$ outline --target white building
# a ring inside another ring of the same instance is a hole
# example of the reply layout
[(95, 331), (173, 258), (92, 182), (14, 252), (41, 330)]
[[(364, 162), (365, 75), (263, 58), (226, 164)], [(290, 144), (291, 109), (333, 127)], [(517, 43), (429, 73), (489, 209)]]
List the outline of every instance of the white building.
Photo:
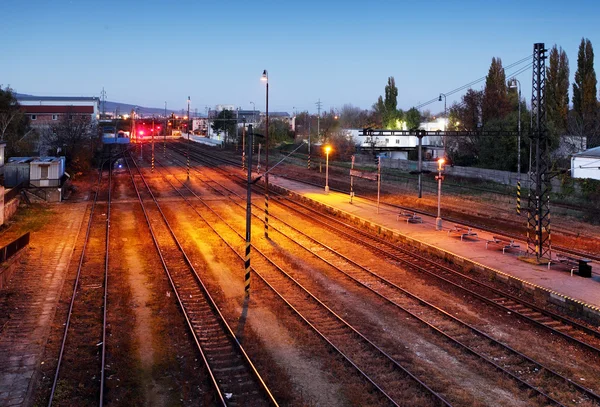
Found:
[[(390, 158), (399, 159), (408, 159), (408, 152), (415, 149), (418, 145), (419, 141), (417, 135), (407, 135), (406, 127), (402, 130), (373, 130), (372, 136), (364, 136), (361, 130), (346, 130), (362, 149), (373, 149), (379, 152), (380, 155)], [(430, 122), (421, 123), (418, 129), (433, 132), (439, 131), (441, 135), (429, 135), (422, 138), (422, 144), (424, 157), (431, 158), (435, 158), (443, 155), (443, 134), (447, 125), (447, 118), (439, 118), (434, 121)]]
[(600, 180), (600, 146), (574, 154), (571, 159), (571, 173), (573, 178), (587, 178)]

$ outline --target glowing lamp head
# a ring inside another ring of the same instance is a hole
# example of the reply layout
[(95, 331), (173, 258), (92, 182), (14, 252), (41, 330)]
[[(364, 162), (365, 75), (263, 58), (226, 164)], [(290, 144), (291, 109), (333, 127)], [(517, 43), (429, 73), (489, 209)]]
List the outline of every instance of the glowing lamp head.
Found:
[(141, 129), (139, 133), (141, 137), (142, 136), (144, 135), (144, 131), (142, 130)]
[(324, 147), (326, 154), (329, 154), (331, 151), (331, 146), (328, 145)]
[(268, 74), (266, 68), (263, 72), (262, 76), (261, 77), (261, 81), (267, 82), (268, 80)]

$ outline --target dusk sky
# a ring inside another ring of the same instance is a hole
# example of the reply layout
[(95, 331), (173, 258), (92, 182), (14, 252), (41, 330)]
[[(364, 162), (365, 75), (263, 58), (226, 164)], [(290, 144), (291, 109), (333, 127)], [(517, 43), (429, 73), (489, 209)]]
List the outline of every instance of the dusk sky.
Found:
[[(0, 85), (10, 85), (16, 92), (36, 95), (99, 96), (104, 86), (108, 100), (160, 108), (167, 102), (169, 109), (182, 109), (188, 96), (199, 113), (217, 104), (232, 104), (243, 109), (252, 109), (251, 100), (260, 111), (265, 108), (265, 89), (260, 77), (264, 68), (269, 72), (269, 103), (271, 111), (316, 111), (315, 103), (320, 97), (324, 110), (350, 104), (367, 109), (382, 95), (389, 76), (394, 76), (398, 89), (398, 107), (405, 110), (485, 76), (493, 57), (501, 57), (504, 67), (531, 55), (534, 42), (544, 42), (549, 50), (553, 43), (563, 47), (570, 61), (572, 82), (576, 67), (578, 47), (582, 37), (590, 38), (595, 50), (595, 68), (600, 71), (600, 1), (438, 1), (259, 1), (176, 1), (2, 0), (0, 4), (2, 53)], [(528, 105), (531, 97), (531, 72), (531, 68), (518, 76)], [(424, 107), (434, 113), (443, 112), (444, 103), (437, 102)], [(448, 106), (464, 92), (447, 97)], [(483, 88), (482, 81), (473, 88)]]

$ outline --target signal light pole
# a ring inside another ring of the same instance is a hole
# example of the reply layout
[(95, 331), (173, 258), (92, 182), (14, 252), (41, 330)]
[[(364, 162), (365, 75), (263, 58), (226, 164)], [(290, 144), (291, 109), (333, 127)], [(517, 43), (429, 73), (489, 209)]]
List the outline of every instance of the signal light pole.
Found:
[(441, 206), (441, 191), (442, 181), (444, 178), (442, 172), (444, 169), (443, 165), (445, 161), (443, 157), (438, 160), (438, 174), (435, 178), (438, 182), (438, 208), (436, 222), (436, 230), (440, 231), (442, 229)]
[(187, 162), (187, 178), (189, 181), (190, 175), (190, 151), (189, 153), (190, 145), (189, 147), (190, 142), (190, 138), (189, 131), (190, 131), (189, 126), (189, 120), (190, 100), (190, 96), (188, 96), (187, 105), (187, 119), (186, 123), (187, 139), (188, 139), (186, 152)]
[(331, 150), (331, 146), (327, 145), (329, 146), (325, 146), (326, 160), (326, 176), (325, 189), (325, 193), (327, 194), (329, 193), (328, 176), (328, 164), (329, 154)]

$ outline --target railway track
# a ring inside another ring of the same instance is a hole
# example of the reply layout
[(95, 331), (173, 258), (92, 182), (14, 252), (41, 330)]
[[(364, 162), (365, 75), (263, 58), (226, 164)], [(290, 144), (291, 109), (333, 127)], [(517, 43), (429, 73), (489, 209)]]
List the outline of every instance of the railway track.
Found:
[[(271, 230), (277, 231), (292, 243), (307, 251), (361, 286), (393, 304), (440, 335), (492, 365), (498, 370), (517, 381), (522, 386), (535, 391), (558, 405), (563, 405), (554, 399), (549, 395), (561, 388), (560, 394), (568, 394), (568, 403), (577, 398), (579, 403), (592, 401), (596, 403), (600, 402), (600, 396), (548, 367), (543, 365), (475, 328), (437, 307), (401, 288), (389, 280), (369, 270), (315, 238), (308, 235), (289, 223), (276, 216), (272, 212), (269, 216), (293, 232), (293, 237), (271, 224)], [(237, 197), (236, 205), (244, 211), (243, 198), (225, 186), (219, 184), (224, 191), (223, 195), (230, 198)], [(288, 210), (293, 209), (286, 205), (286, 201), (275, 200), (275, 205), (284, 206)], [(303, 213), (310, 220), (319, 215), (313, 211), (309, 214)], [(350, 236), (348, 241), (355, 241), (356, 236)], [(503, 366), (498, 365), (495, 361), (502, 361)], [(540, 391), (539, 387), (543, 387), (546, 391)], [(536, 387), (530, 383), (537, 383)]]
[[(450, 217), (445, 217), (450, 222), (457, 223), (491, 233), (495, 235), (500, 235), (510, 239), (521, 241), (526, 243), (526, 237), (522, 235), (488, 227), (478, 223), (466, 222), (462, 219), (457, 219)], [(600, 255), (586, 251), (582, 251), (576, 249), (553, 244), (552, 247), (554, 252), (558, 253), (567, 254), (589, 259), (600, 264)], [(398, 211), (410, 211), (425, 216), (434, 218), (435, 214), (425, 211), (383, 201), (381, 202), (394, 208)], [(217, 162), (229, 164), (235, 166), (239, 166), (240, 162), (221, 156), (214, 155), (202, 150), (202, 154)], [(288, 179), (310, 185), (316, 185), (306, 180), (286, 175), (277, 174), (279, 177)], [(374, 200), (366, 196), (355, 195), (355, 199), (361, 199), (374, 206), (376, 205)], [(579, 235), (566, 231), (559, 232), (572, 237), (579, 237)], [(343, 193), (347, 193), (347, 191), (337, 189), (330, 186), (330, 190)], [(239, 178), (241, 182), (246, 182), (239, 174), (234, 174)], [(600, 275), (599, 272), (593, 271), (592, 275)], [(197, 154), (195, 157), (198, 158)], [(318, 185), (320, 187), (323, 185)]]
[[(258, 406), (277, 405), (277, 403), (210, 295), (182, 246), (136, 161), (131, 156), (126, 160), (133, 184), (162, 264), (174, 291), (198, 350), (207, 368), (216, 393), (216, 402), (225, 406), (248, 405)], [(150, 199), (143, 199), (140, 190), (144, 191)], [(131, 162), (138, 173), (132, 172)]]
[[(569, 402), (577, 398), (580, 402), (599, 401), (600, 397), (590, 390), (544, 366), (523, 354), (497, 341), (493, 338), (436, 307), (416, 297), (387, 280), (373, 273), (344, 256), (336, 252), (323, 243), (311, 238), (293, 226), (276, 217), (272, 217), (310, 241), (303, 244), (296, 238), (287, 236), (288, 239), (343, 273), (357, 283), (380, 296), (409, 314), (433, 330), (469, 352), (479, 357), (519, 383), (519, 385), (532, 391), (539, 396), (543, 396), (551, 403), (558, 405), (564, 405), (539, 389), (543, 386), (547, 392), (554, 392), (561, 388), (560, 394), (568, 394)], [(336, 260), (328, 260), (324, 258), (322, 248), (327, 248), (330, 252), (339, 257), (346, 268), (350, 265), (355, 266), (354, 274), (362, 274), (362, 277), (356, 277), (335, 265)], [(417, 315), (422, 313), (425, 306), (433, 315), (428, 318), (444, 326), (444, 330), (440, 329)], [(232, 199), (238, 194), (213, 180), (209, 181), (204, 181), (216, 184), (221, 188), (220, 193)], [(236, 203), (240, 209), (244, 210), (243, 199), (240, 195), (236, 197), (240, 200)], [(319, 254), (307, 247), (317, 242), (321, 248), (316, 250)], [(382, 287), (388, 287), (387, 295), (380, 292)], [(501, 360), (504, 367), (497, 364), (493, 360)], [(413, 304), (406, 305), (407, 299), (413, 300)], [(451, 331), (452, 335), (446, 334), (443, 330)], [(538, 388), (528, 383), (538, 383)], [(370, 287), (379, 287), (378, 291)], [(440, 313), (444, 321), (440, 322)], [(272, 229), (282, 234), (281, 230)]]
[[(407, 392), (415, 391), (405, 384), (407, 379), (419, 388), (424, 394), (418, 395), (416, 399), (428, 403), (425, 405), (450, 406), (447, 401), (366, 337), (299, 284), (283, 268), (279, 266), (258, 248), (253, 244), (253, 248), (260, 257), (254, 261), (259, 264), (252, 267), (253, 272), (268, 287), (320, 337), (328, 343), (340, 355), (392, 405), (400, 405)], [(201, 213), (184, 193), (166, 178), (170, 185), (180, 193), (182, 197), (198, 215), (229, 247), (243, 264), (245, 255), (237, 248), (245, 237), (219, 215), (211, 206), (185, 184), (181, 183), (186, 192), (190, 192), (193, 196), (208, 212)], [(236, 243), (232, 243), (218, 230), (223, 225), (234, 233), (240, 240)], [(210, 183), (217, 183), (213, 179)]]
[[(107, 173), (107, 191), (102, 191), (104, 162), (101, 166), (91, 208), (82, 250), (77, 269), (61, 343), (49, 399), (48, 406), (57, 405), (88, 405), (91, 395), (97, 395), (97, 405), (103, 406), (105, 382), (108, 285), (112, 171), (110, 164)], [(88, 366), (86, 377), (77, 377), (79, 369), (69, 369), (74, 364)], [(88, 248), (89, 243), (92, 239), (104, 243), (101, 250), (98, 244)], [(59, 392), (61, 397), (56, 397)]]

